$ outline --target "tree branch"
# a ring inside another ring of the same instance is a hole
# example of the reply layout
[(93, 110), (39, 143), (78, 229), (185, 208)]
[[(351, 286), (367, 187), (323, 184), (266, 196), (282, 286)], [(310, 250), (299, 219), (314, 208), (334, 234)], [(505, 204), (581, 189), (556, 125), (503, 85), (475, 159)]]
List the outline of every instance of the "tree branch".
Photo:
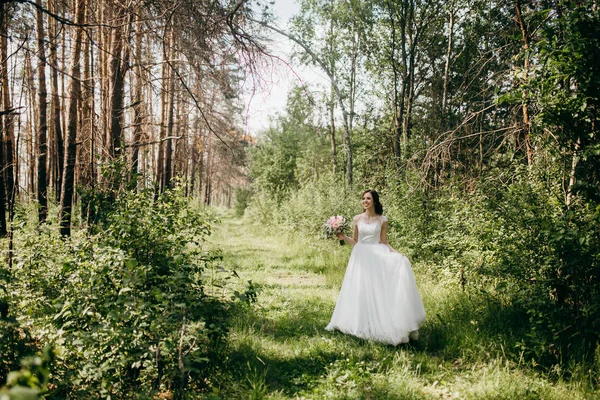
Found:
[(2, 0), (8, 3), (12, 2), (15, 3), (28, 4), (39, 10), (44, 13), (56, 20), (62, 24), (70, 26), (86, 28), (84, 27), (99, 27), (112, 28), (112, 26), (104, 24), (78, 24), (71, 20), (65, 18), (53, 13), (50, 11), (30, 0)]
[(194, 102), (197, 110), (199, 111), (209, 130), (211, 132), (228, 148), (233, 151), (233, 150), (229, 144), (225, 142), (223, 138), (213, 129), (207, 117), (195, 96), (186, 83), (184, 79), (179, 72), (174, 66), (167, 58), (166, 62), (173, 70), (186, 91), (190, 96)]
[(162, 138), (154, 141), (146, 142), (139, 142), (135, 143), (127, 144), (122, 147), (126, 148), (135, 147), (140, 147), (149, 145), (156, 144), (169, 140), (178, 140), (183, 138), (187, 135), (183, 135), (179, 136), (171, 136)]

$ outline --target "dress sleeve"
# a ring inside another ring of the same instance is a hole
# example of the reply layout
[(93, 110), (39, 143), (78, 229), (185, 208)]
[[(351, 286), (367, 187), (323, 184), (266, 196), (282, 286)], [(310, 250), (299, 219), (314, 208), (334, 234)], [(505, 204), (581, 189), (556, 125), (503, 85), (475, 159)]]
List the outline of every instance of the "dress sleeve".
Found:
[(383, 223), (388, 222), (388, 220), (386, 216), (381, 216), (381, 222)]

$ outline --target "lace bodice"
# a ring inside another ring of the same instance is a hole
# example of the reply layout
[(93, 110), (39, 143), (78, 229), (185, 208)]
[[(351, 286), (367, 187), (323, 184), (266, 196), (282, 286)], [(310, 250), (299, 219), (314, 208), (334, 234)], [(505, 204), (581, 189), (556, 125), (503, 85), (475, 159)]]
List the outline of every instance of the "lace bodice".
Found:
[(387, 218), (384, 216), (380, 216), (374, 220), (368, 221), (361, 215), (360, 215), (354, 220), (358, 227), (358, 243), (375, 244), (380, 243), (380, 235), (382, 227), (382, 223), (386, 222)]

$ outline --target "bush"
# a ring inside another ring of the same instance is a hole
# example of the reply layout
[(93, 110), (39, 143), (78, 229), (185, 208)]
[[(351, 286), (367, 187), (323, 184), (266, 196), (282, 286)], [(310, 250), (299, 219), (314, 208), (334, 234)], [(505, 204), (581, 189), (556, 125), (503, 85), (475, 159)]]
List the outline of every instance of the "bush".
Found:
[(237, 217), (242, 217), (251, 200), (252, 196), (252, 190), (248, 188), (236, 188), (234, 192), (235, 203), (234, 204), (235, 213)]
[(335, 215), (342, 215), (351, 223), (352, 217), (362, 211), (359, 202), (360, 192), (354, 195), (339, 185), (335, 183), (335, 178), (330, 172), (305, 183), (299, 190), (292, 194), (288, 200), (282, 204), (278, 211), (280, 220), (292, 230), (316, 236), (322, 235), (322, 226), (328, 217)]
[(537, 363), (546, 366), (565, 363), (570, 360), (593, 362), (594, 349), (600, 341), (600, 292), (599, 288), (600, 218), (599, 211), (584, 204), (575, 205), (567, 210), (553, 195), (524, 178), (514, 183), (505, 191), (495, 193), (487, 207), (497, 210), (492, 214), (493, 229), (487, 244), (498, 256), (485, 272), (496, 277), (498, 283), (496, 290), (524, 311), (529, 322), (526, 336), (518, 346)]
[(177, 189), (164, 194), (155, 202), (151, 193), (127, 193), (117, 198), (112, 211), (105, 214), (94, 230), (94, 236), (79, 230), (69, 239), (60, 237), (55, 226), (44, 225), (35, 231), (23, 227), (15, 232), (18, 248), (15, 253), (13, 273), (14, 278), (9, 287), (12, 298), (20, 300), (18, 312), (34, 330), (42, 345), (49, 344), (56, 348), (57, 357), (52, 370), (50, 395), (59, 398), (145, 398), (157, 393), (170, 393), (176, 398), (182, 398), (188, 389), (203, 390), (210, 386), (210, 377), (218, 371), (226, 346), (231, 299), (216, 297), (206, 290), (205, 271), (220, 257), (203, 252), (202, 243), (210, 232), (211, 217), (204, 210), (192, 208)]
[(35, 349), (33, 340), (30, 335), (28, 329), (20, 324), (15, 317), (8, 314), (8, 302), (0, 298), (0, 382), (4, 382), (7, 378), (9, 372), (18, 368), (20, 360), (28, 356), (32, 355)]

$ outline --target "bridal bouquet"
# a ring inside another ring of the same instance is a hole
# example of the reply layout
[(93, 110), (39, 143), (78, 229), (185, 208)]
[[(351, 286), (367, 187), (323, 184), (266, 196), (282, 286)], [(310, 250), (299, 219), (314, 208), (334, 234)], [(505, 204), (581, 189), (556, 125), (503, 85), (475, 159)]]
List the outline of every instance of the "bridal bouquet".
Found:
[[(323, 226), (323, 230), (326, 236), (329, 237), (335, 236), (339, 233), (343, 233), (347, 229), (349, 228), (349, 224), (343, 216), (331, 216), (326, 221)], [(344, 240), (340, 240), (340, 245), (344, 244)]]

